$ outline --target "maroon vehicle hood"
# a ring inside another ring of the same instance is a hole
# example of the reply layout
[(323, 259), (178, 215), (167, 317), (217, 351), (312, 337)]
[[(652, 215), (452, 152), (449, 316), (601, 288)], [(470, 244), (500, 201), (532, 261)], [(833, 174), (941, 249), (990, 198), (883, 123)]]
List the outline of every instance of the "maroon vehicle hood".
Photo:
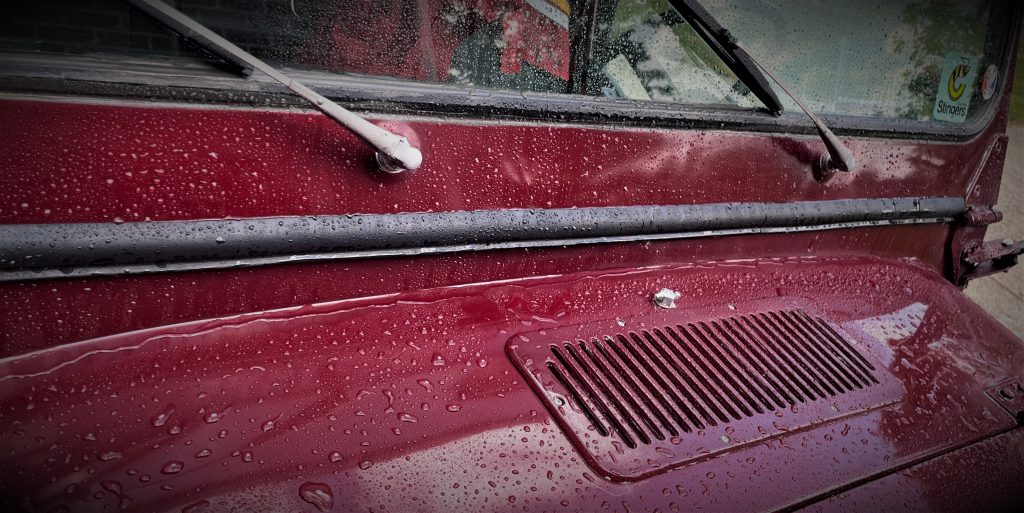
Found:
[[(730, 511), (893, 506), (953, 510), (1011, 506), (1023, 468), (1024, 436), (1012, 429), (1024, 407), (1007, 399), (1024, 376), (1024, 353), (1014, 337), (934, 272), (907, 260), (799, 258), (724, 262), (545, 277), (442, 288), (232, 316), (133, 332), (52, 348), (0, 361), (0, 448), (4, 454), (0, 497), (28, 511), (198, 511), (243, 510), (284, 511), (675, 511), (681, 509)], [(574, 381), (576, 397), (553, 377), (551, 347), (599, 336), (626, 337), (619, 350), (673, 325), (680, 335), (691, 324), (712, 342), (699, 354), (659, 360), (609, 352), (597, 378)], [(613, 418), (656, 421), (661, 437), (618, 444)], [(625, 415), (592, 407), (592, 426), (577, 403), (600, 379)], [(657, 418), (660, 403), (690, 393), (705, 409), (682, 421)], [(1000, 461), (989, 468), (964, 469), (953, 464), (968, 450)], [(662, 287), (681, 291), (676, 309), (655, 309), (650, 296)], [(972, 483), (988, 483), (947, 498), (944, 481), (969, 474)], [(711, 426), (714, 406), (727, 418)]]

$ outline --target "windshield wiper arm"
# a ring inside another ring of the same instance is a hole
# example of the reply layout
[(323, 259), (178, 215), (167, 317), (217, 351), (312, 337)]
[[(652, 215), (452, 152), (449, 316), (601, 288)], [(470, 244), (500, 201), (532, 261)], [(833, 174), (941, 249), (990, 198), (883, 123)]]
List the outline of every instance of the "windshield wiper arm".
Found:
[(855, 164), (853, 155), (831, 130), (776, 76), (766, 67), (760, 64), (743, 49), (729, 31), (720, 25), (700, 3), (695, 0), (669, 0), (670, 4), (678, 11), (700, 37), (708, 44), (730, 69), (773, 114), (778, 115), (784, 111), (783, 106), (769, 84), (766, 75), (779, 85), (788, 96), (801, 108), (814, 124), (827, 150), (819, 164), (823, 173), (830, 173), (836, 170), (843, 171), (853, 171)]
[(311, 103), (318, 109), (353, 132), (377, 150), (377, 160), (383, 171), (394, 173), (418, 168), (422, 161), (422, 153), (410, 144), (406, 138), (373, 124), (294, 80), (172, 7), (158, 0), (123, 0), (127, 3), (151, 16), (159, 22), (218, 56), (243, 69), (250, 67), (259, 70)]

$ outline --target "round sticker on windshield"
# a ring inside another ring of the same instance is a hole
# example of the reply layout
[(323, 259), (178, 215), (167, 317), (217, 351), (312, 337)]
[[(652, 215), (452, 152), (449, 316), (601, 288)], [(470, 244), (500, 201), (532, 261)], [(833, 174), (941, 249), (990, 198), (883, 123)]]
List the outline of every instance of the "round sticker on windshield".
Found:
[(982, 77), (981, 86), (981, 92), (983, 100), (988, 100), (994, 95), (998, 79), (998, 72), (997, 68), (994, 64), (990, 64), (986, 69)]

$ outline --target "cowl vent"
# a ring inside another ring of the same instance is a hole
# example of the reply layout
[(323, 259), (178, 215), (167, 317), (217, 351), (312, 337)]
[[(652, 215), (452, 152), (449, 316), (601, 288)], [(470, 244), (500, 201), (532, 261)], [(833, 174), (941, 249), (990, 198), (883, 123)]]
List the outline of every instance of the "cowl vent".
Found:
[(645, 327), (627, 330), (618, 323), (578, 326), (518, 336), (509, 341), (508, 352), (574, 443), (596, 468), (612, 479), (638, 479), (681, 464), (807, 426), (893, 403), (903, 390), (889, 372), (872, 362), (842, 330), (818, 316), (811, 316), (802, 309), (774, 309), (720, 317), (687, 317), (683, 312), (655, 323), (633, 321), (628, 324)]

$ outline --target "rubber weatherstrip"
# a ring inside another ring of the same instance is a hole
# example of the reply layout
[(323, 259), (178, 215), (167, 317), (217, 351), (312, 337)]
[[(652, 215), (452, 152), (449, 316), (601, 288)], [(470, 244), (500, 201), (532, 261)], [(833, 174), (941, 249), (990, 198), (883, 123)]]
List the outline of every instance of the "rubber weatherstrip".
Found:
[(693, 205), (609, 207), (345, 215), (123, 223), (0, 224), (0, 282), (81, 276), (244, 267), (306, 261), (431, 254), (456, 252), (707, 237), (761, 233), (780, 233), (899, 224), (948, 223), (967, 209), (962, 197), (857, 199), (783, 203), (732, 203)]

